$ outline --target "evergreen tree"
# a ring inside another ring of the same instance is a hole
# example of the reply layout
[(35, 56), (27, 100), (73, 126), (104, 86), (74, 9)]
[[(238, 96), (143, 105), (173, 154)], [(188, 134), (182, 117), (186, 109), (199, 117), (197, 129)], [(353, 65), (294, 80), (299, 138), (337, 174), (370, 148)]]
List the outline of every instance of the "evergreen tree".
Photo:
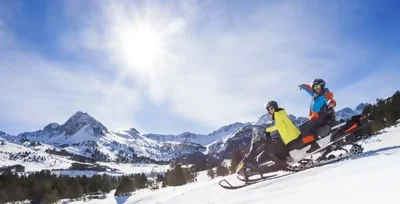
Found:
[(167, 169), (167, 171), (165, 175), (166, 180), (165, 178), (165, 180), (167, 185), (172, 186), (174, 186), (175, 176), (175, 175), (171, 170)]
[(88, 194), (94, 193), (100, 190), (104, 192), (108, 192), (112, 189), (116, 188), (119, 182), (119, 178), (112, 177), (105, 175), (101, 176), (97, 175), (91, 177), (83, 176), (69, 177), (71, 176), (57, 176), (45, 170), (33, 173), (27, 176), (23, 175), (19, 176), (14, 173), (4, 173), (0, 175), (0, 203), (5, 202), (19, 201), (28, 199), (35, 203), (53, 203), (61, 199), (68, 198), (77, 198), (82, 197), (85, 188)]
[(73, 183), (68, 190), (68, 197), (71, 198), (79, 198), (83, 196), (83, 190), (82, 186), (78, 183), (78, 179), (74, 179), (73, 182)]
[(221, 164), (218, 164), (216, 168), (216, 175), (219, 176), (224, 176), (229, 175), (229, 169)]
[(182, 169), (181, 165), (177, 164), (175, 167), (174, 171), (175, 173), (175, 185), (173, 186), (180, 186), (186, 184), (186, 181), (183, 169)]
[(47, 204), (53, 203), (59, 200), (60, 199), (59, 194), (57, 189), (49, 189), (49, 190), (45, 192), (42, 199), (42, 203)]
[(52, 189), (56, 189), (58, 191), (60, 198), (63, 198), (67, 196), (67, 183), (66, 185), (64, 177), (60, 176), (59, 179), (57, 179), (54, 183), (52, 187)]
[(193, 182), (194, 178), (194, 176), (193, 173), (189, 170), (191, 169), (185, 168), (181, 169), (183, 170), (184, 176), (186, 182)]
[(141, 189), (146, 188), (146, 186), (148, 182), (147, 178), (143, 172), (140, 177), (140, 181), (139, 184), (140, 182), (140, 187)]
[(371, 125), (367, 129), (368, 134), (374, 134), (383, 129), (384, 128), (394, 125), (400, 118), (400, 91), (396, 91), (392, 96), (385, 99), (376, 99), (376, 103), (368, 106), (364, 108), (363, 113), (365, 116), (369, 117), (373, 120)]
[(114, 194), (115, 196), (124, 195), (128, 193), (130, 193), (134, 191), (135, 190), (133, 182), (130, 178), (126, 176), (122, 176), (122, 178), (121, 182), (117, 188), (115, 194)]
[(135, 175), (131, 175), (130, 178), (133, 179), (134, 183), (134, 185), (135, 189), (140, 189), (142, 185), (141, 184), (141, 175), (139, 174), (133, 174)]
[(0, 203), (7, 203), (5, 202), (9, 201), (6, 191), (4, 188), (0, 188)]
[(107, 193), (109, 193), (111, 191), (112, 187), (111, 180), (109, 179), (104, 179), (102, 185), (102, 192)]

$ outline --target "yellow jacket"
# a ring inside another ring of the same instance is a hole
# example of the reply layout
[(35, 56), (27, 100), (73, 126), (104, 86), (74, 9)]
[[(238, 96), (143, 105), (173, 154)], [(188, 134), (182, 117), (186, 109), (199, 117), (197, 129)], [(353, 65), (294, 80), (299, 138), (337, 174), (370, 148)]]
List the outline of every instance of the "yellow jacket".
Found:
[(285, 145), (286, 144), (287, 144), (295, 139), (300, 135), (300, 131), (293, 123), (288, 117), (286, 111), (283, 109), (279, 109), (281, 110), (278, 110), (274, 113), (275, 125), (270, 127), (266, 128), (266, 132), (270, 132), (278, 130), (279, 133)]

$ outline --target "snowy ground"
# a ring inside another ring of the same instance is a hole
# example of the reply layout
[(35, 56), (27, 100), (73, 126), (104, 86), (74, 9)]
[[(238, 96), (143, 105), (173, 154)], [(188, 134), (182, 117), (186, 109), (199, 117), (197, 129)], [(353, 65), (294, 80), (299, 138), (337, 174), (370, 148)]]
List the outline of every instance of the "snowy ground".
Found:
[[(199, 176), (197, 183), (193, 183), (178, 187), (169, 187), (155, 191), (145, 190), (138, 191), (129, 197), (121, 197), (117, 198), (112, 196), (113, 192), (104, 200), (93, 200), (86, 203), (123, 203), (148, 204), (163, 203), (174, 204), (189, 203), (209, 204), (213, 203), (217, 204), (222, 203), (227, 204), (235, 203), (239, 204), (248, 203), (256, 204), (273, 203), (305, 203), (309, 204), (316, 203), (332, 204), (345, 203), (398, 203), (398, 184), (400, 180), (400, 126), (388, 128), (385, 133), (362, 142), (365, 149), (364, 153), (358, 157), (321, 167), (311, 169), (284, 177), (271, 181), (267, 181), (240, 189), (236, 190), (227, 190), (220, 187), (218, 183), (222, 178), (220, 177), (210, 180), (203, 171)], [(231, 181), (235, 181), (235, 175), (231, 175), (224, 178)]]
[(116, 171), (106, 171), (102, 172), (92, 171), (86, 171), (66, 170), (62, 170), (52, 171), (53, 173), (58, 174), (74, 176), (80, 176), (84, 175), (91, 176), (97, 174), (101, 175), (106, 174), (113, 176), (121, 176), (127, 174), (134, 174), (139, 173), (139, 174), (143, 173), (148, 176), (149, 175), (153, 173), (154, 175), (152, 176), (156, 176), (158, 173), (163, 174), (171, 167), (168, 165), (144, 164), (120, 164), (114, 163), (98, 162), (98, 164), (112, 168), (116, 169)]
[(71, 160), (66, 157), (52, 154), (48, 154), (45, 150), (54, 148), (52, 146), (45, 144), (34, 146), (30, 146), (28, 144), (16, 144), (0, 138), (0, 167), (20, 164), (24, 166), (27, 174), (45, 169), (52, 170), (53, 173), (73, 176), (76, 175), (86, 175), (90, 176), (96, 174), (104, 174), (104, 173), (117, 176), (125, 174), (144, 173), (147, 175), (153, 172), (156, 173), (165, 173), (169, 167), (169, 165), (143, 164), (130, 164), (98, 162), (99, 165), (106, 166), (111, 169), (115, 169), (115, 171), (109, 171), (101, 172), (89, 171), (59, 170), (60, 169), (68, 169), (72, 163), (76, 163), (76, 161)]

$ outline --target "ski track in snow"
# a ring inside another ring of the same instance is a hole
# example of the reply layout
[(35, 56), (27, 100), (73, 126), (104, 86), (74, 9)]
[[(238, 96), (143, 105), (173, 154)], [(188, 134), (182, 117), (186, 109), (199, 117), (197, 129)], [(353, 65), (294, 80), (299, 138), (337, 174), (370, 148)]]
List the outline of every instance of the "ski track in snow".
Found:
[(150, 204), (162, 203), (175, 204), (187, 203), (196, 204), (237, 204), (250, 203), (254, 204), (277, 203), (305, 203), (309, 204), (318, 203), (330, 204), (347, 203), (358, 204), (387, 202), (392, 203), (398, 203), (398, 184), (400, 180), (400, 124), (395, 127), (388, 128), (381, 134), (359, 142), (364, 148), (364, 153), (348, 159), (324, 166), (314, 168), (270, 181), (266, 181), (236, 190), (227, 190), (220, 187), (217, 183), (222, 179), (226, 179), (234, 185), (242, 183), (236, 179), (236, 175), (232, 175), (210, 179), (206, 176), (206, 172), (199, 172), (198, 182), (176, 187), (169, 187), (153, 191), (146, 189), (134, 192), (133, 196), (113, 197), (114, 190), (103, 200), (93, 200), (85, 202), (80, 201), (72, 203), (87, 203)]

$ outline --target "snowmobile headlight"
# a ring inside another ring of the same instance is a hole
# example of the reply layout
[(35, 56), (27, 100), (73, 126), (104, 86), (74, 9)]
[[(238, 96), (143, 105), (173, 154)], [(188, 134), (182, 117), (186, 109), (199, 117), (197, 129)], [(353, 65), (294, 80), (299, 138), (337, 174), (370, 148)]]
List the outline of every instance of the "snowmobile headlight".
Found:
[(241, 163), (237, 166), (236, 171), (237, 174), (244, 166), (243, 164), (245, 163)]

